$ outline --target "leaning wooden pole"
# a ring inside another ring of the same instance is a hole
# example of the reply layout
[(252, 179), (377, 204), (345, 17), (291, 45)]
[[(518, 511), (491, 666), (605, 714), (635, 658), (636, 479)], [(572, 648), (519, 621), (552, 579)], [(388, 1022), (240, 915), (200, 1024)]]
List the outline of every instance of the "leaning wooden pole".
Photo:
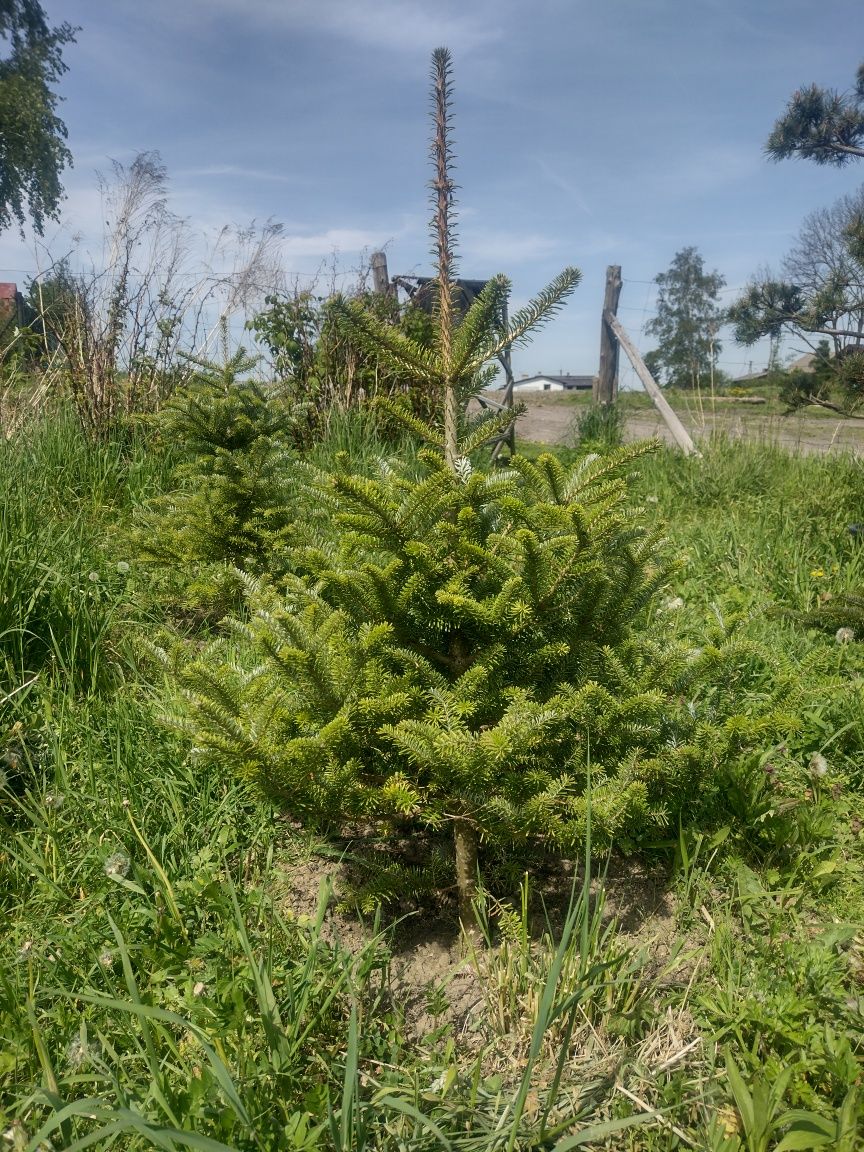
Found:
[(662, 393), (640, 355), (615, 315), (610, 312), (604, 312), (604, 320), (626, 353), (643, 385), (663, 418), (675, 441), (686, 455), (700, 455), (690, 436)]
[(607, 266), (603, 311), (601, 322), (600, 358), (598, 374), (595, 380), (593, 392), (593, 400), (595, 404), (610, 404), (616, 400), (618, 391), (618, 344), (606, 320), (606, 313), (616, 315), (622, 285), (621, 266)]

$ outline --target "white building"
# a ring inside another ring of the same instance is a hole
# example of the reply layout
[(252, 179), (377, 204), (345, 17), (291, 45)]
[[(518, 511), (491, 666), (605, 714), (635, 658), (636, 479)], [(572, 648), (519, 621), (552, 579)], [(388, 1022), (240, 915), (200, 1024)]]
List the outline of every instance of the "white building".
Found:
[(594, 377), (581, 375), (557, 375), (541, 374), (529, 377), (524, 377), (514, 382), (514, 393), (523, 393), (548, 391), (552, 392), (573, 391), (591, 391), (594, 383)]

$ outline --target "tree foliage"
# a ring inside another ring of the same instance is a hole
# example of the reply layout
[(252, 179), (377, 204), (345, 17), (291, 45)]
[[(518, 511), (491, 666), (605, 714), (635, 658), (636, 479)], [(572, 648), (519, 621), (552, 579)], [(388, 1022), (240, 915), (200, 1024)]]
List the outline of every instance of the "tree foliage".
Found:
[[(138, 516), (132, 540), (138, 557), (161, 570), (166, 599), (176, 596), (180, 610), (202, 620), (219, 619), (243, 601), (235, 567), (279, 577), (288, 565), (287, 556), (297, 513), (288, 488), (286, 462), (300, 413), (280, 388), (263, 384), (253, 376), (258, 360), (241, 349), (221, 363), (187, 356), (187, 380), (156, 417), (155, 426), (178, 459), (177, 489), (150, 503)], [(196, 574), (192, 584), (176, 592), (176, 573), (193, 564)], [(311, 540), (309, 523), (304, 524), (303, 540)]]
[[(329, 500), (340, 531), (340, 548), (305, 556), (312, 579), (289, 579), (287, 598), (250, 581), (251, 620), (238, 626), (239, 660), (209, 649), (183, 672), (195, 746), (242, 773), (254, 776), (294, 816), (321, 828), (344, 830), (354, 825), (413, 834), (418, 847), (450, 832), (459, 862), (459, 832), (476, 848), (467, 873), (456, 877), (471, 896), (481, 844), (500, 850), (530, 843), (572, 853), (585, 835), (587, 778), (591, 775), (594, 835), (605, 842), (665, 828), (703, 780), (711, 761), (698, 725), (668, 687), (683, 688), (688, 659), (665, 652), (662, 688), (658, 662), (632, 639), (633, 624), (665, 574), (654, 560), (655, 540), (628, 512), (626, 476), (640, 450), (631, 447), (566, 469), (550, 455), (534, 463), (518, 458), (507, 473), (449, 469), (440, 451), (426, 451), (419, 479), (390, 472), (364, 479), (347, 473), (322, 479), (315, 498)], [(380, 899), (400, 894), (394, 870), (372, 891)]]
[(696, 248), (691, 246), (677, 252), (668, 270), (654, 278), (659, 290), (656, 315), (645, 327), (645, 332), (658, 338), (658, 348), (649, 352), (646, 362), (665, 384), (685, 388), (695, 388), (710, 375), (721, 347), (717, 336), (725, 316), (718, 302), (719, 293), (726, 283), (724, 277), (717, 271), (705, 272), (703, 259)]
[[(246, 323), (265, 350), (282, 388), (302, 408), (303, 420), (296, 423), (295, 434), (307, 446), (323, 434), (333, 411), (344, 412), (381, 398), (404, 399), (412, 411), (424, 418), (431, 416), (440, 399), (402, 365), (394, 366), (384, 361), (377, 349), (362, 343), (342, 321), (342, 302), (335, 296), (317, 296), (310, 290), (267, 295), (264, 308)], [(366, 291), (361, 285), (351, 297), (359, 306), (385, 324), (423, 344), (429, 338), (429, 317), (411, 303), (401, 308), (395, 297)]]
[(787, 390), (790, 398), (798, 397), (794, 405), (813, 401), (851, 412), (858, 408), (864, 395), (864, 252), (860, 241), (864, 230), (864, 190), (840, 199), (832, 207), (816, 211), (806, 218), (794, 247), (783, 262), (780, 277), (767, 271), (754, 279), (728, 312), (737, 342), (749, 345), (766, 336), (776, 339), (786, 333), (815, 349), (819, 360), (818, 371), (808, 377), (796, 377)]
[(67, 23), (50, 27), (41, 6), (36, 0), (0, 0), (0, 36), (8, 52), (0, 62), (0, 229), (6, 229), (14, 220), (22, 229), (28, 216), (37, 233), (42, 233), (46, 219), (56, 215), (62, 195), (60, 174), (72, 160), (66, 142), (66, 127), (57, 114), (58, 97), (52, 88), (67, 69), (62, 57), (63, 46), (74, 41), (75, 30)]
[[(676, 704), (689, 665), (686, 656), (657, 655), (640, 650), (633, 628), (664, 574), (656, 559), (656, 542), (627, 504), (627, 475), (641, 449), (621, 449), (565, 467), (549, 455), (534, 463), (516, 457), (507, 471), (476, 469), (468, 459), (488, 438), (492, 424), (467, 418), (466, 403), (483, 385), (487, 362), (554, 312), (579, 278), (570, 268), (500, 330), (508, 282), (494, 277), (460, 320), (451, 305), (455, 288), (449, 138), (449, 55), (441, 49), (433, 58), (434, 144), (433, 223), (438, 259), (436, 329), (432, 343), (420, 342), (352, 300), (337, 303), (346, 330), (387, 365), (429, 385), (442, 399), (434, 420), (401, 413), (426, 444), (418, 463), (403, 470), (386, 463), (371, 477), (347, 470), (309, 475), (307, 503), (328, 509), (334, 535), (314, 548), (295, 548), (283, 595), (262, 581), (248, 578), (249, 617), (236, 625), (237, 643), (205, 653), (184, 669), (189, 725), (198, 750), (258, 779), (293, 816), (327, 828), (366, 827), (408, 835), (418, 849), (450, 837), (461, 921), (470, 928), (482, 845), (540, 844), (570, 852), (584, 835), (590, 772), (594, 827), (608, 838), (666, 825), (712, 762), (689, 710)], [(387, 868), (373, 894), (385, 898), (400, 895), (394, 868)]]
[(777, 121), (767, 142), (766, 151), (771, 158), (778, 160), (796, 156), (822, 164), (841, 166), (856, 158), (864, 157), (864, 61), (857, 70), (855, 86), (851, 92), (841, 94), (835, 90), (822, 88), (814, 84), (797, 90), (790, 100), (784, 113)]

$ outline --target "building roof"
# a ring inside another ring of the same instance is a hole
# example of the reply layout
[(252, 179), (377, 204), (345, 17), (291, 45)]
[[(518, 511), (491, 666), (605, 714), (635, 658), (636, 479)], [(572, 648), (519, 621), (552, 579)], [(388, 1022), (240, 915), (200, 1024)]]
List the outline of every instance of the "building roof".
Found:
[(17, 294), (17, 284), (9, 282), (0, 282), (0, 300), (11, 301), (15, 301)]
[(588, 389), (593, 388), (595, 376), (588, 375), (554, 374), (541, 373), (533, 376), (520, 378), (514, 382), (514, 387), (540, 381), (556, 382), (566, 389)]

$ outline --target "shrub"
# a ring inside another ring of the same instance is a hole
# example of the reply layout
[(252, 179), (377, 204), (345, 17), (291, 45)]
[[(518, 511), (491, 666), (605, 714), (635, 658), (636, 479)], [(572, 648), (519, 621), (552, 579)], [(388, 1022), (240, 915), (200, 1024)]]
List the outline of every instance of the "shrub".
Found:
[(164, 439), (185, 455), (178, 469), (180, 488), (152, 502), (139, 517), (135, 533), (136, 548), (144, 559), (160, 565), (169, 578), (192, 567), (196, 573), (192, 587), (186, 589), (185, 601), (221, 615), (237, 603), (239, 584), (232, 570), (236, 564), (250, 571), (280, 572), (294, 525), (294, 507), (287, 488), (289, 444), (295, 424), (295, 412), (281, 391), (246, 376), (258, 363), (241, 349), (222, 365), (201, 359), (192, 360), (191, 382), (168, 404), (158, 420)]

